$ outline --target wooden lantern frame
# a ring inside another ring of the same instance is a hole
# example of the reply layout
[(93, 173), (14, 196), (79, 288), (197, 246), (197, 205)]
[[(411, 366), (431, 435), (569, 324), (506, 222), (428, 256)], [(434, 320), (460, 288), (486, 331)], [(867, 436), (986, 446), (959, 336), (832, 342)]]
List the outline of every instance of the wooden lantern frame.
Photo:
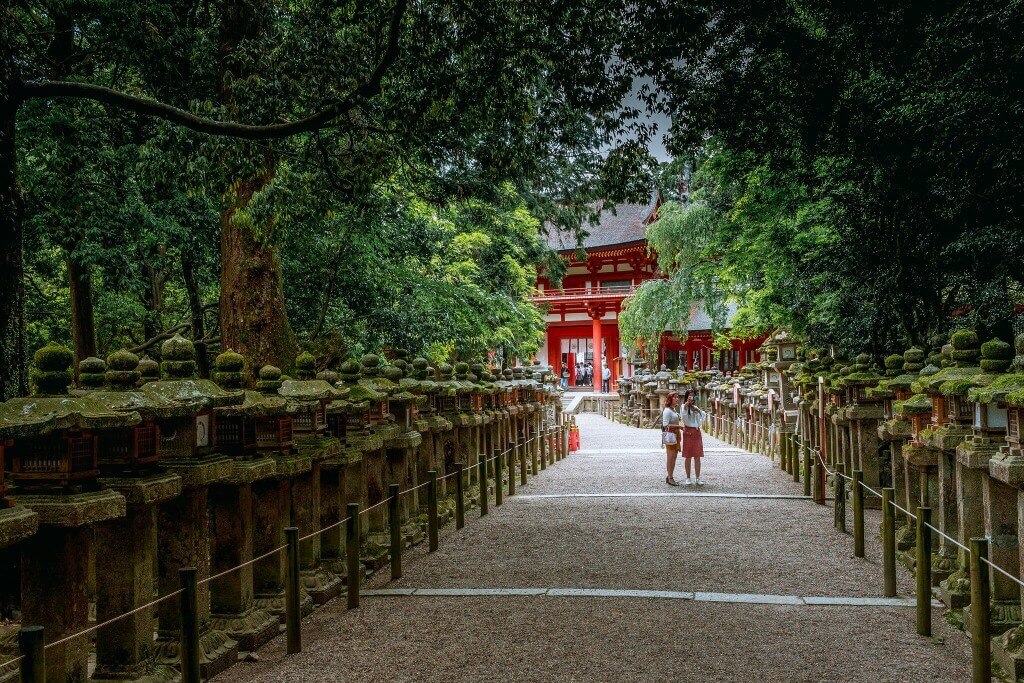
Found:
[(74, 429), (48, 433), (44, 435), (14, 440), (7, 454), (10, 461), (8, 466), (11, 479), (19, 483), (58, 486), (67, 486), (94, 479), (99, 475), (98, 458), (98, 440), (92, 432)]
[(930, 396), (932, 401), (931, 424), (935, 427), (941, 427), (948, 423), (949, 419), (949, 415), (946, 397), (939, 394), (934, 394)]
[(255, 419), (239, 415), (220, 415), (216, 421), (215, 430), (215, 437), (218, 450), (224, 454), (239, 457), (253, 456), (257, 451), (258, 447), (257, 433)]
[(257, 418), (255, 422), (257, 450), (262, 452), (285, 453), (291, 450), (294, 442), (293, 431), (293, 422), (291, 414)]
[(298, 404), (298, 408), (293, 415), (293, 433), (298, 434), (321, 434), (326, 428), (326, 401), (319, 400), (315, 401), (303, 402)]
[(1024, 428), (1024, 408), (1008, 406), (1007, 411), (1006, 439), (1007, 447), (1010, 451), (1019, 454), (1024, 443), (1024, 434), (1021, 433)]
[(371, 401), (368, 413), (369, 421), (372, 426), (378, 426), (386, 423), (388, 418), (389, 410), (389, 402), (387, 398), (376, 401)]
[(126, 468), (156, 464), (159, 460), (159, 444), (160, 430), (155, 422), (148, 420), (138, 425), (124, 429), (101, 430), (97, 433), (98, 445), (98, 462), (101, 467)]
[(0, 510), (9, 506), (5, 498), (7, 487), (5, 477), (6, 472), (5, 461), (5, 452), (12, 442), (7, 439), (0, 438)]

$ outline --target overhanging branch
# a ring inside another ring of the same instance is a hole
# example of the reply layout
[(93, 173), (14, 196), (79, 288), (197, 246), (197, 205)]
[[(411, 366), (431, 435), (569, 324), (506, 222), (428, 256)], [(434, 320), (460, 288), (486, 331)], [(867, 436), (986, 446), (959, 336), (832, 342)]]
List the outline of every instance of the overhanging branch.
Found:
[(46, 81), (20, 84), (17, 96), (22, 101), (35, 98), (68, 98), (93, 100), (139, 114), (163, 119), (201, 133), (253, 140), (262, 139), (278, 139), (305, 132), (310, 132), (327, 126), (365, 101), (379, 94), (384, 75), (397, 59), (401, 26), (408, 0), (398, 0), (392, 11), (387, 47), (382, 58), (368, 78), (357, 86), (347, 97), (331, 104), (310, 116), (291, 122), (263, 125), (253, 125), (222, 121), (197, 116), (186, 110), (150, 99), (132, 95), (106, 87), (91, 84), (61, 81)]

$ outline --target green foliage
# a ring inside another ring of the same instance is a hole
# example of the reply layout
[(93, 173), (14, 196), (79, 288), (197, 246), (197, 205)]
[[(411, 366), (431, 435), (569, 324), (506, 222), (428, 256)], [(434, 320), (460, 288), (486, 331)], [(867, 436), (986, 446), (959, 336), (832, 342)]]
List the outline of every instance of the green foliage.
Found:
[[(927, 347), (933, 335), (963, 326), (1008, 340), (1024, 282), (1024, 239), (1017, 210), (1024, 199), (1024, 169), (1016, 159), (1024, 131), (1017, 123), (1021, 98), (1018, 75), (1024, 68), (1024, 55), (1015, 47), (1024, 28), (1024, 8), (994, 1), (938, 3), (885, 2), (866, 4), (823, 2), (697, 4), (673, 3), (653, 9), (638, 8), (626, 54), (654, 76), (657, 98), (673, 118), (672, 147), (683, 159), (697, 161), (691, 202), (714, 210), (714, 219), (701, 223), (700, 234), (670, 224), (661, 227), (687, 245), (681, 267), (690, 281), (717, 277), (723, 293), (739, 306), (738, 319), (753, 326), (785, 326), (815, 345), (834, 343), (847, 350), (869, 350), (876, 359), (914, 343)], [(713, 260), (703, 279), (694, 251)]]

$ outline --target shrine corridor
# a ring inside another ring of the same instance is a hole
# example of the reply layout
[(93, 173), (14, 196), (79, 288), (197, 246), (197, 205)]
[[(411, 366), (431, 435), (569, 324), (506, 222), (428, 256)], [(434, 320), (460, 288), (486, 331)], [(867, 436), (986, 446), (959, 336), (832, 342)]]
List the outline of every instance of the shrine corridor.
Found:
[(550, 681), (960, 681), (970, 679), (970, 651), (967, 636), (945, 625), (934, 609), (935, 639), (915, 635), (912, 578), (899, 568), (899, 600), (882, 600), (878, 511), (867, 512), (867, 561), (853, 558), (852, 538), (833, 529), (832, 509), (802, 498), (802, 489), (763, 456), (744, 452), (705, 435), (704, 488), (670, 488), (664, 484), (664, 460), (657, 431), (629, 428), (588, 413), (578, 417), (583, 449), (548, 468), (486, 517), (468, 512), (465, 530), (443, 529), (439, 551), (428, 556), (425, 544), (405, 553), (405, 578), (389, 583), (386, 570), (367, 582), (360, 610), (346, 611), (344, 595), (303, 620), (303, 653), (285, 658), (283, 635), (262, 649), (257, 663), (243, 663), (217, 678), (226, 681)]

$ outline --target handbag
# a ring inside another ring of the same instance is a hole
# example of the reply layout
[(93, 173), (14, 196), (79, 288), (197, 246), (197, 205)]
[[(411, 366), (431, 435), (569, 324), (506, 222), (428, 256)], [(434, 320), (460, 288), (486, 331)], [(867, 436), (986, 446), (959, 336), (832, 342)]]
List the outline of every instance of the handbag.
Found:
[(678, 436), (675, 432), (669, 431), (663, 431), (663, 443), (666, 445), (676, 445), (678, 442)]

